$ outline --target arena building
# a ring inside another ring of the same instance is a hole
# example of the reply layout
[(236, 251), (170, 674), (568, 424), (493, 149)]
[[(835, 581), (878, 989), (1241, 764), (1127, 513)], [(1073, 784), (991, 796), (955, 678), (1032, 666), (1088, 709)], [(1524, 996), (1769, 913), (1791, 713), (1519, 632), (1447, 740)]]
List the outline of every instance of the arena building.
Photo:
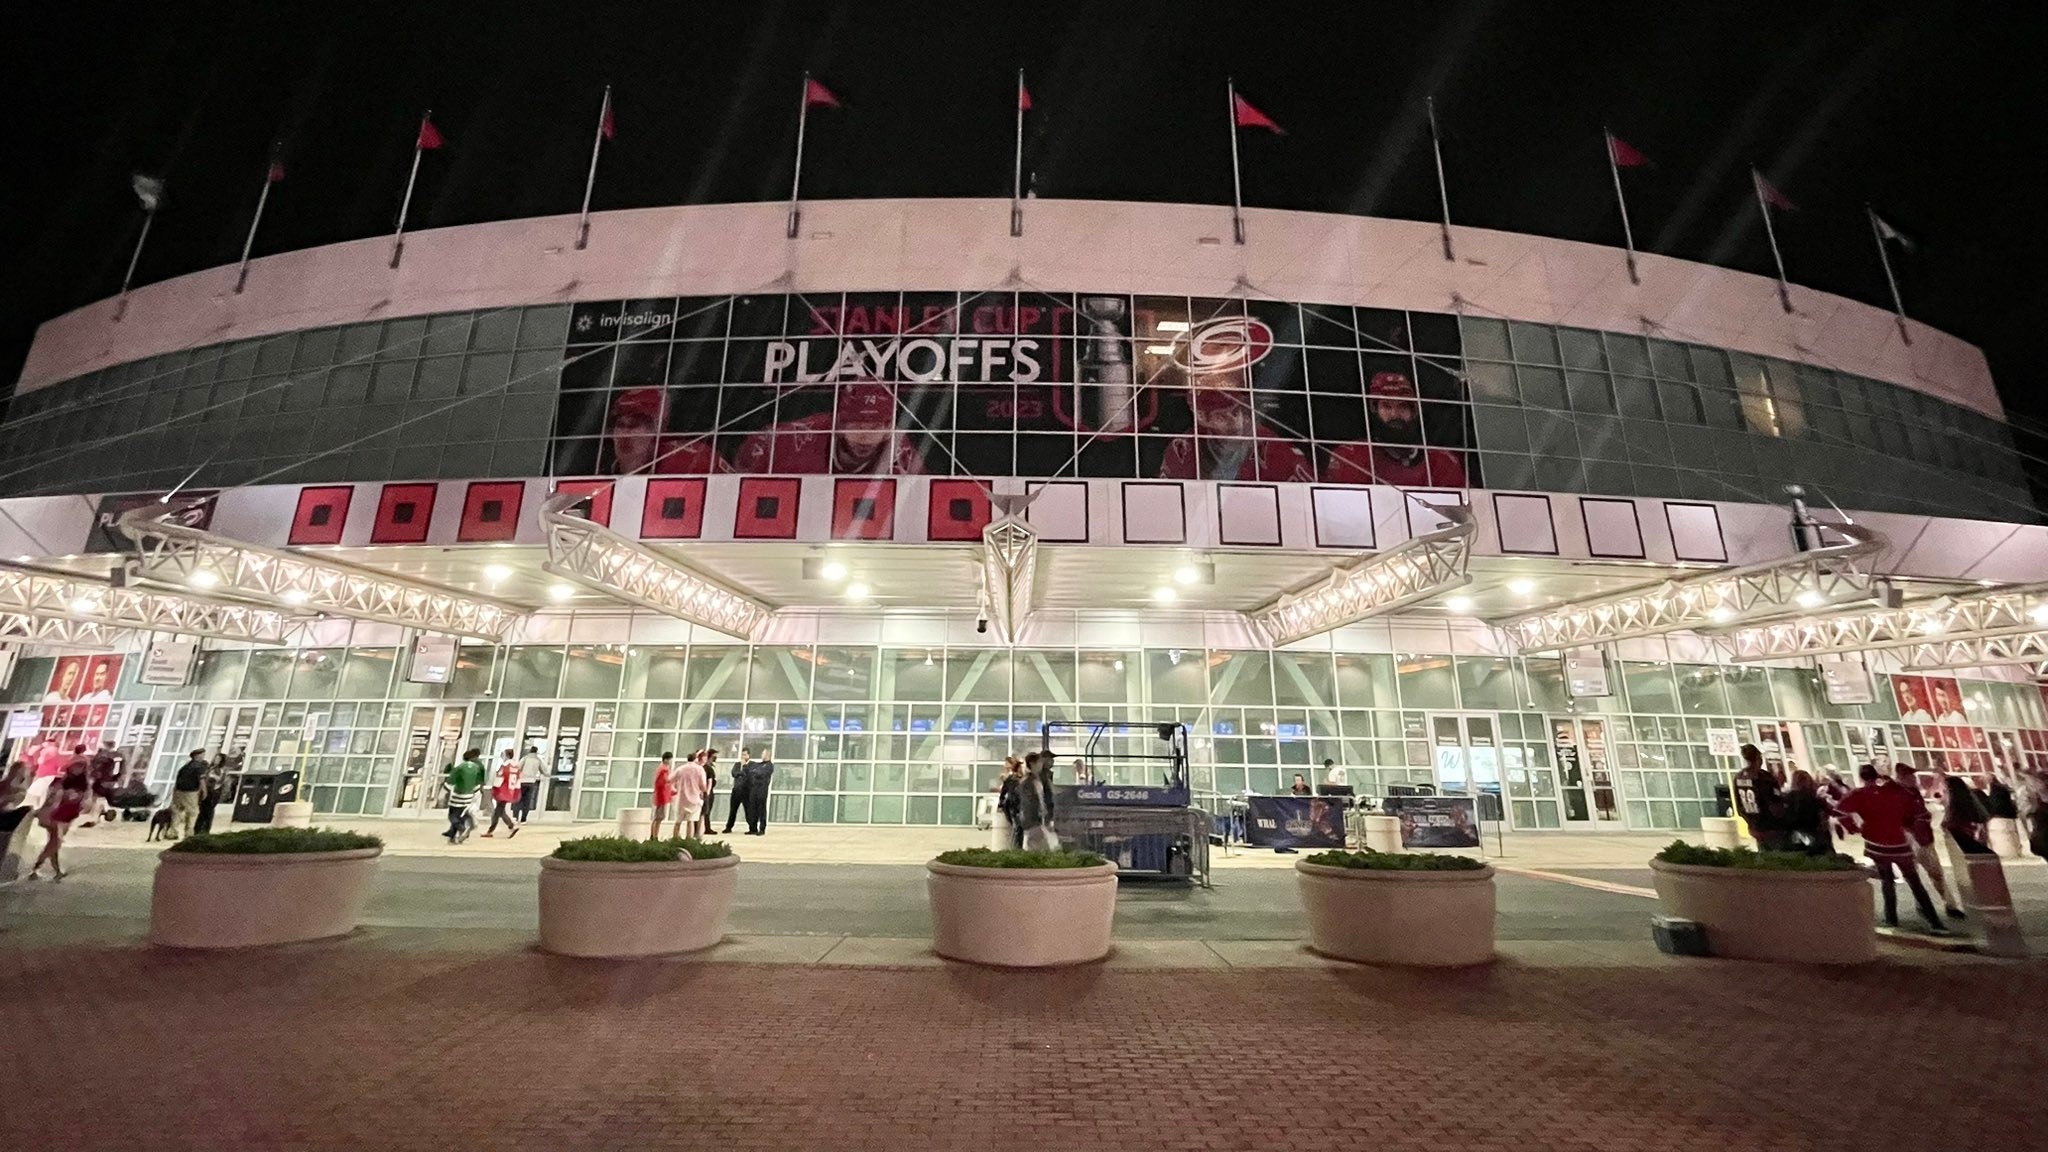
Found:
[(1951, 336), (1849, 300), (1745, 273), (1644, 254), (1635, 284), (1619, 249), (1460, 227), (1450, 261), (1433, 223), (1250, 209), (1242, 245), (1218, 206), (1028, 200), (1018, 236), (1004, 200), (884, 200), (808, 204), (795, 239), (780, 203), (599, 213), (579, 250), (573, 216), (481, 224), (410, 235), (398, 267), (388, 237), (296, 252), (177, 278), (52, 319), (39, 330), (0, 436), (0, 613), (8, 740), (117, 741), (160, 787), (192, 747), (243, 751), (248, 769), (295, 768), (325, 814), (427, 814), (440, 765), (465, 747), (538, 746), (550, 764), (544, 818), (599, 821), (645, 801), (659, 752), (748, 745), (777, 760), (776, 821), (967, 825), (1005, 752), (1036, 747), (1048, 719), (1187, 724), (1198, 794), (1279, 793), (1332, 759), (1361, 794), (1423, 784), (1469, 795), (1512, 828), (1693, 829), (1743, 741), (1806, 767), (1842, 770), (1877, 756), (1979, 775), (2048, 765), (2048, 714), (2037, 678), (2048, 637), (2048, 542), (1981, 352)]

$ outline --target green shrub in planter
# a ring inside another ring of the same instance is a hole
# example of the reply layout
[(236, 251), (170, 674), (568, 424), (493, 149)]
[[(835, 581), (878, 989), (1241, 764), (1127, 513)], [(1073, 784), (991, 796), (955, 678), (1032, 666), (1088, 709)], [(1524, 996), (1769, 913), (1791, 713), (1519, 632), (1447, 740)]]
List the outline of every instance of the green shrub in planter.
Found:
[(1098, 867), (1106, 863), (1106, 859), (1095, 853), (1068, 849), (1046, 852), (1017, 849), (993, 850), (985, 848), (966, 848), (941, 853), (937, 858), (938, 863), (966, 867), (1008, 869), (1070, 869)]
[(1371, 870), (1402, 871), (1468, 871), (1488, 867), (1482, 860), (1464, 856), (1421, 853), (1389, 853), (1365, 849), (1357, 851), (1334, 850), (1317, 853), (1304, 858), (1305, 863), (1319, 866)]
[(623, 863), (674, 862), (685, 857), (696, 860), (720, 859), (732, 855), (732, 849), (724, 842), (709, 842), (694, 838), (672, 838), (660, 840), (645, 840), (608, 835), (597, 835), (561, 841), (550, 855), (554, 859), (569, 861)]
[(1756, 851), (1747, 847), (1728, 849), (1700, 846), (1677, 840), (1659, 852), (1655, 859), (1669, 864), (1770, 871), (1820, 872), (1857, 870), (1862, 866), (1851, 857), (1840, 853), (1814, 855), (1798, 852)]
[(168, 851), (180, 853), (243, 854), (296, 854), (344, 851), (382, 847), (383, 842), (376, 836), (334, 829), (279, 827), (267, 827), (191, 836), (173, 843)]

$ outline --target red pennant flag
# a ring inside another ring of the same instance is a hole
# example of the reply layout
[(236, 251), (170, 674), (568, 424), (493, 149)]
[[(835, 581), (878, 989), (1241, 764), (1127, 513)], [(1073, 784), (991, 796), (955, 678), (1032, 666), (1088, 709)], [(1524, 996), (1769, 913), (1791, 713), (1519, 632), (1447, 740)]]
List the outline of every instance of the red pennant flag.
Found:
[(1762, 197), (1769, 205), (1782, 211), (1798, 211), (1797, 206), (1786, 197), (1759, 173), (1756, 177), (1757, 184)]
[(814, 79), (807, 79), (804, 98), (805, 106), (818, 106), (836, 108), (840, 106), (839, 100), (830, 90)]
[(612, 105), (607, 97), (604, 107), (601, 124), (601, 132), (604, 139), (609, 140), (615, 138), (615, 123)]
[(1285, 131), (1267, 115), (1253, 106), (1240, 95), (1233, 94), (1235, 121), (1236, 127), (1256, 127), (1268, 129), (1276, 134), (1284, 135)]
[(1028, 89), (1020, 81), (1018, 97), (1018, 108), (1022, 111), (1030, 111), (1033, 107), (1032, 99)]
[(1646, 155), (1625, 141), (1609, 133), (1607, 137), (1612, 160), (1617, 167), (1628, 168), (1647, 166), (1652, 163)]
[(429, 118), (423, 118), (419, 132), (416, 147), (421, 150), (437, 150), (444, 146), (444, 137)]

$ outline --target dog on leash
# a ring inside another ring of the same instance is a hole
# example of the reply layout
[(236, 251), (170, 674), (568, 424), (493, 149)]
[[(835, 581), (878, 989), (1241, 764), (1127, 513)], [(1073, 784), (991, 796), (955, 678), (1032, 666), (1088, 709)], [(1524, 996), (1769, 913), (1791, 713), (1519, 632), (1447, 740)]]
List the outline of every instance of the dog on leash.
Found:
[(146, 837), (146, 842), (153, 841), (167, 837), (172, 821), (172, 811), (168, 806), (155, 811), (150, 818), (148, 833)]

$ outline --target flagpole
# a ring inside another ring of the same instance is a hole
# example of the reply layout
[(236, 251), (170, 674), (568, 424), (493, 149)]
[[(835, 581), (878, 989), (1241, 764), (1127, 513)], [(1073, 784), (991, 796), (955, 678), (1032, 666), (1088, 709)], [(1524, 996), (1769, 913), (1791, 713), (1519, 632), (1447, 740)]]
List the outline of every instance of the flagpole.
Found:
[(1022, 228), (1021, 205), (1021, 171), (1024, 134), (1024, 100), (1025, 86), (1024, 71), (1020, 68), (1018, 72), (1016, 122), (1016, 139), (1013, 169), (1013, 190), (1011, 208), (1011, 223), (1010, 234), (1014, 237), (1021, 236)]
[(1884, 234), (1873, 208), (1866, 203), (1866, 211), (1880, 256), (1881, 263), (1893, 302), (1897, 326), (1904, 342), (1910, 346), (1911, 338), (1903, 306), (1901, 293), (1889, 260), (1889, 254), (1885, 243)]
[(1627, 268), (1632, 284), (1640, 284), (1631, 224), (1626, 203), (1623, 185), (1619, 173), (1619, 165), (1615, 155), (1615, 139), (1609, 129), (1603, 128), (1608, 158), (1624, 234)]
[(1775, 235), (1774, 225), (1768, 199), (1764, 193), (1762, 176), (1752, 165), (1752, 183), (1759, 205), (1777, 273), (1777, 281), (1782, 310), (1788, 314), (1793, 312), (1782, 256)]
[(589, 232), (590, 205), (604, 134), (604, 129), (609, 113), (610, 86), (606, 85), (604, 91), (599, 119), (593, 143), (593, 147), (580, 214), (578, 236), (574, 247), (580, 251), (586, 248)]
[(240, 264), (234, 294), (242, 294), (246, 283), (254, 239), (265, 209), (269, 192), (273, 183), (272, 174), (277, 163), (276, 150), (273, 149), (272, 161), (266, 167), (265, 177), (253, 218), (246, 237), (240, 260)]
[(800, 229), (799, 195), (803, 157), (803, 149), (809, 101), (810, 78), (806, 70), (800, 90), (799, 121), (796, 143), (795, 162), (787, 225), (787, 238), (794, 239), (798, 237)]
[(1237, 99), (1234, 87), (1234, 78), (1227, 78), (1227, 108), (1230, 137), (1233, 184), (1233, 211), (1232, 215), (1234, 239), (1237, 245), (1245, 244), (1245, 232), (1243, 224), (1237, 114)]
[(1437, 121), (1435, 116), (1433, 95), (1425, 99), (1442, 214), (1441, 227), (1442, 246), (1445, 259), (1451, 261), (1455, 260), (1451, 236), (1447, 192)]
[[(414, 190), (423, 152), (423, 137), (416, 136), (415, 151), (397, 222), (393, 251), (389, 266), (393, 269), (399, 268), (403, 252), (405, 227), (410, 203)], [(421, 128), (422, 133), (431, 116), (431, 109), (422, 115)]]
[(146, 209), (144, 222), (124, 276), (116, 311), (112, 320), (118, 322), (124, 317), (131, 285), (157, 209), (153, 206)]

